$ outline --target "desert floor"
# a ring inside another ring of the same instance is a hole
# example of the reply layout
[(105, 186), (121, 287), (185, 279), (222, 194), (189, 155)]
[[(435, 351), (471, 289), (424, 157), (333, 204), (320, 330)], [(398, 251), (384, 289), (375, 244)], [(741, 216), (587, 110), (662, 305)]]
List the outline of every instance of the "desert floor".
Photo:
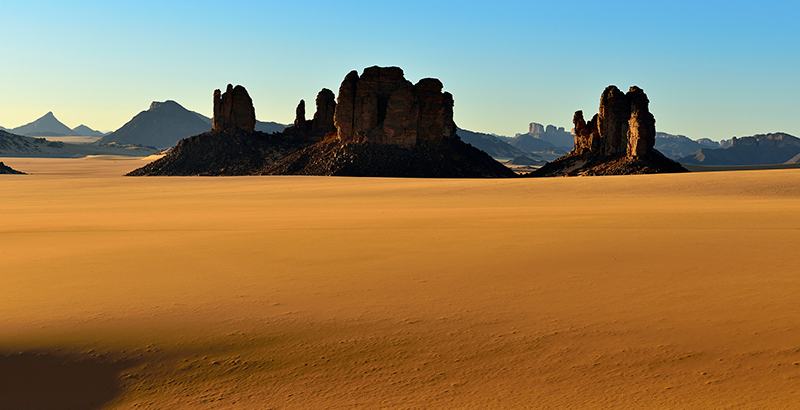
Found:
[(523, 408), (629, 409), (634, 408), (797, 408), (800, 391), (800, 169), (696, 173), (676, 175), (497, 180), (450, 180), (308, 177), (119, 177), (146, 162), (136, 158), (93, 157), (84, 159), (0, 158), (9, 166), (33, 175), (0, 175), (0, 409)]

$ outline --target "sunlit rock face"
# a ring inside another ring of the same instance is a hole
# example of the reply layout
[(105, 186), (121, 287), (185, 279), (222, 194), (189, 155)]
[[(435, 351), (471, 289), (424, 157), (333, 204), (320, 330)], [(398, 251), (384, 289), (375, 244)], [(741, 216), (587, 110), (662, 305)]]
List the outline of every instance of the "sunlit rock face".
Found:
[(588, 122), (584, 118), (582, 111), (576, 111), (573, 117), (575, 145), (571, 152), (533, 172), (531, 176), (586, 175), (608, 175), (677, 172), (687, 172), (681, 165), (667, 158), (654, 149), (656, 135), (655, 118), (649, 111), (649, 100), (641, 88), (634, 86), (625, 94), (612, 84), (604, 90), (601, 96), (599, 110)]
[(213, 96), (213, 130), (218, 131), (235, 127), (248, 132), (253, 132), (255, 127), (256, 121), (255, 112), (252, 101), (246, 89), (240, 85), (234, 87), (229, 83), (225, 93), (221, 93), (219, 89), (215, 90)]
[(441, 145), (445, 140), (456, 138), (456, 127), (453, 121), (453, 97), (449, 92), (442, 92), (443, 85), (439, 80), (431, 78), (422, 79), (416, 85), (405, 79), (402, 69), (395, 67), (375, 67), (365, 68), (361, 76), (355, 71), (350, 72), (342, 82), (334, 116), (334, 122), (339, 139), (345, 141), (361, 141), (410, 147), (421, 145)]

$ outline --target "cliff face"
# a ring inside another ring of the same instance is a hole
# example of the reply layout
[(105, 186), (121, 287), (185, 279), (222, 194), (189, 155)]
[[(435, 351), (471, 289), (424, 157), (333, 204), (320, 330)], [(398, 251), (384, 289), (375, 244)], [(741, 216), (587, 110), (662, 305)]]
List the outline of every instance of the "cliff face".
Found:
[(449, 92), (442, 92), (443, 85), (439, 80), (430, 78), (422, 79), (415, 85), (405, 79), (402, 69), (395, 67), (371, 67), (365, 69), (360, 77), (356, 71), (349, 72), (340, 86), (339, 97), (334, 118), (338, 138), (343, 141), (359, 141), (410, 147), (421, 145), (440, 145), (447, 139), (455, 139), (456, 127), (453, 121), (453, 97)]
[(253, 132), (256, 124), (255, 113), (251, 98), (245, 88), (238, 84), (235, 88), (229, 83), (225, 93), (221, 93), (219, 89), (215, 90), (213, 96), (213, 118), (212, 127), (214, 131), (220, 131), (226, 129), (235, 127), (247, 132)]
[(534, 172), (531, 176), (632, 174), (670, 172), (685, 172), (686, 170), (654, 149), (656, 134), (654, 116), (649, 111), (649, 101), (643, 90), (635, 86), (631, 87), (627, 93), (622, 92), (614, 85), (606, 88), (601, 96), (599, 111), (586, 123), (582, 111), (575, 112), (573, 119), (575, 131), (575, 146), (571, 152)]

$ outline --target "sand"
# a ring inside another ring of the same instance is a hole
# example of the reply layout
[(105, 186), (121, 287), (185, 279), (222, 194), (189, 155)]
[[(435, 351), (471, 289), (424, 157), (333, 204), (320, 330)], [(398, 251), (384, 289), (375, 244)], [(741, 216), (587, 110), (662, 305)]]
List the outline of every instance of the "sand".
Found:
[(766, 409), (792, 408), (800, 401), (800, 252), (800, 169), (638, 176), (503, 180), (447, 180), (308, 177), (119, 177), (145, 161), (0, 158), (8, 165), (34, 175), (2, 175), (0, 187), (0, 408), (46, 409), (489, 408), (671, 409), (704, 408)]

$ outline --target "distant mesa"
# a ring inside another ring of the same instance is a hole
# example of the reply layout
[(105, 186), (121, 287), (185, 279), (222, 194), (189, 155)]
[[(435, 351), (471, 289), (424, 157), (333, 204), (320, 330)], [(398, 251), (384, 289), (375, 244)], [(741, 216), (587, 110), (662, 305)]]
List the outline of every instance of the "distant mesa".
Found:
[(602, 94), (599, 110), (588, 123), (584, 119), (582, 111), (575, 112), (574, 117), (575, 146), (571, 152), (531, 173), (531, 176), (590, 175), (611, 175), (679, 172), (688, 172), (684, 167), (666, 157), (654, 148), (656, 135), (654, 117), (649, 111), (649, 101), (643, 90), (635, 86), (631, 87), (628, 93), (621, 92), (617, 87), (612, 85), (606, 88)]
[(563, 128), (552, 125), (543, 126), (545, 125), (533, 122), (529, 124), (529, 131), (525, 134), (518, 134), (509, 143), (515, 146), (524, 149), (529, 152), (538, 152), (548, 150), (559, 150), (565, 153), (573, 149), (574, 145), (574, 135)]
[(800, 162), (800, 138), (784, 133), (772, 133), (738, 138), (734, 136), (726, 148), (702, 148), (678, 160), (681, 164), (711, 166), (737, 166), (783, 164), (792, 164)]
[(23, 172), (17, 171), (6, 165), (2, 162), (0, 162), (0, 174), (26, 174)]
[(460, 140), (453, 118), (453, 96), (442, 91), (443, 85), (438, 79), (426, 78), (414, 84), (404, 78), (403, 71), (396, 67), (371, 67), (365, 69), (360, 77), (356, 71), (350, 72), (340, 85), (338, 99), (334, 100), (333, 91), (324, 88), (317, 96), (315, 113), (312, 119), (307, 119), (305, 101), (298, 103), (295, 122), (281, 133), (266, 134), (253, 130), (252, 103), (243, 86), (229, 86), (224, 94), (215, 90), (213, 130), (183, 140), (166, 156), (128, 175), (321, 175), (411, 177), (512, 177), (514, 173), (482, 151)]

